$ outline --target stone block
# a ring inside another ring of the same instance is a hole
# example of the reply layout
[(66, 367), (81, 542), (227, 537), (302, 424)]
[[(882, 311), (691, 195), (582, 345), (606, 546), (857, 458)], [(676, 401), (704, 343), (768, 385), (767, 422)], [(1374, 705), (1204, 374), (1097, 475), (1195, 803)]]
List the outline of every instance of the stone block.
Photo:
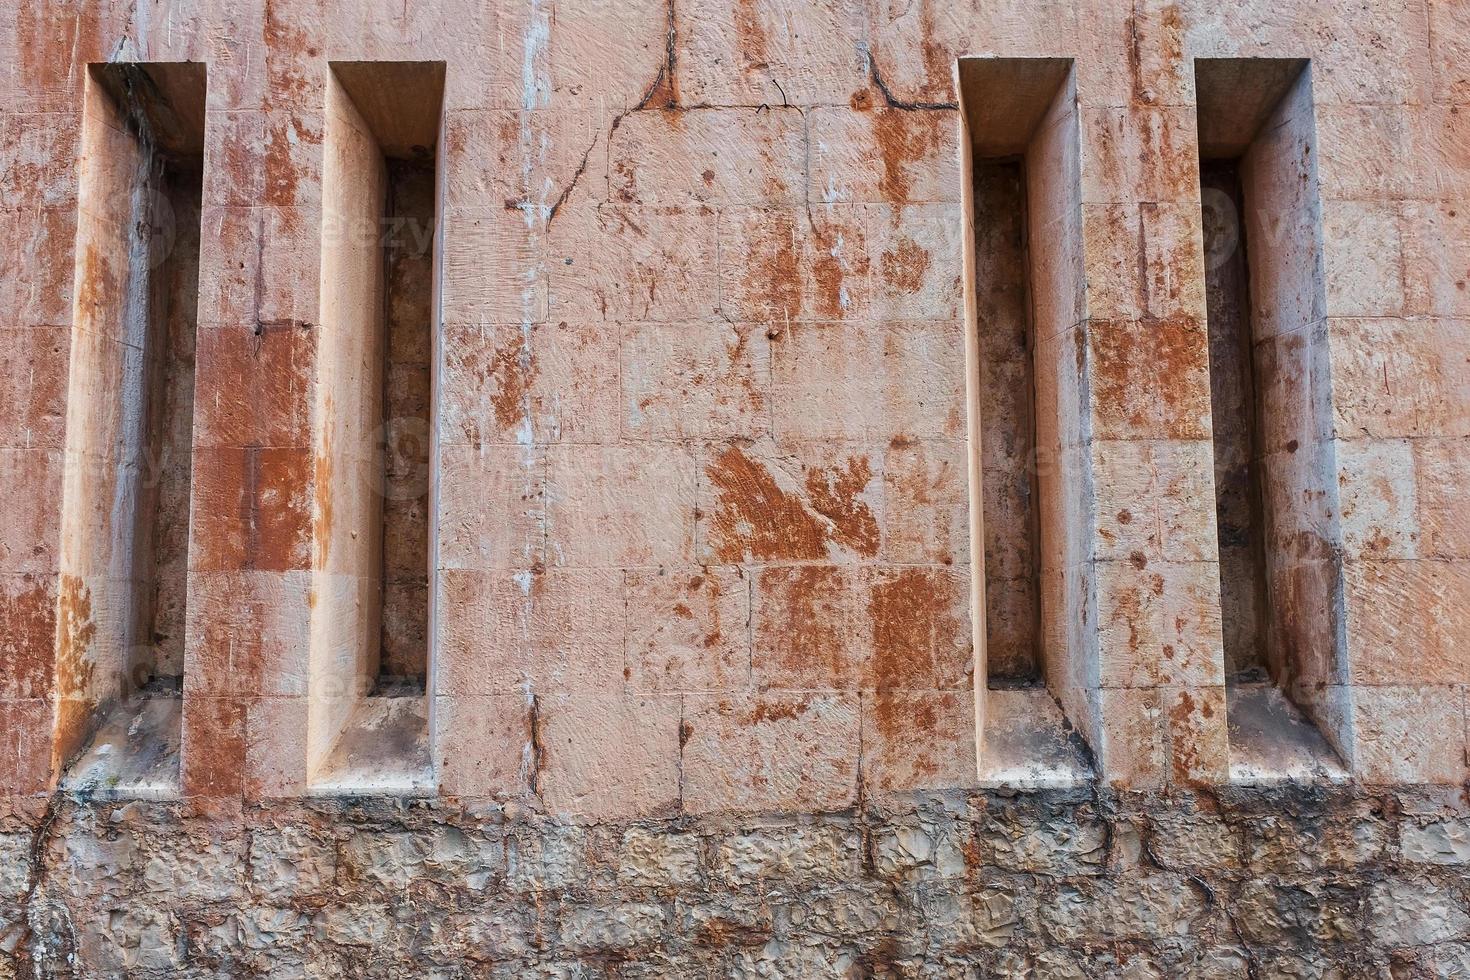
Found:
[(445, 444), (507, 444), (525, 446), (555, 443), (612, 443), (618, 438), (618, 336), (601, 323), (563, 322), (542, 324), (522, 323), (487, 324), (452, 322), (444, 325), (440, 415), (441, 438)]
[(683, 767), (684, 808), (693, 814), (720, 811), (748, 812), (840, 809), (855, 800), (858, 757), (859, 705), (856, 695), (792, 694), (773, 695), (688, 695), (685, 700)]
[(15, 449), (61, 450), (64, 446), (67, 405), (69, 339), (68, 330), (58, 327), (38, 327), (23, 330), (17, 326), (0, 327), (0, 370), (8, 381), (0, 390), (0, 447)]
[(1461, 687), (1409, 686), (1363, 686), (1353, 690), (1352, 717), (1355, 749), (1354, 773), (1366, 783), (1453, 784), (1464, 781), (1466, 766), (1465, 688)]
[(1156, 561), (1193, 562), (1213, 560), (1217, 555), (1213, 470), (1210, 445), (1202, 440), (1159, 442), (1100, 440), (1091, 445), (1091, 459), (1096, 497), (1094, 507), (1095, 533), (1094, 554), (1099, 560)]
[(1470, 558), (1470, 515), (1464, 506), (1464, 488), (1470, 485), (1470, 445), (1464, 440), (1446, 440), (1426, 439), (1413, 442), (1416, 477), (1415, 498), (1419, 506), (1420, 553), (1427, 558)]
[(1086, 152), (1082, 159), (1082, 200), (1090, 205), (1134, 201), (1188, 204), (1198, 199), (1198, 177), (1197, 124), (1194, 110), (1187, 106), (1157, 106), (1136, 104), (1125, 106), (1108, 105), (1084, 106), (1079, 113)]
[(880, 325), (794, 324), (781, 330), (772, 347), (772, 412), (775, 435), (782, 445), (798, 441), (843, 439), (875, 444), (922, 439), (952, 439), (964, 436), (962, 375), (945, 369), (961, 357), (961, 336), (949, 323), (911, 321)]
[(191, 692), (213, 696), (306, 696), (309, 667), (303, 640), (310, 632), (311, 584), (308, 572), (245, 571), (197, 572), (192, 576), (185, 632), (185, 670)]
[(974, 696), (967, 690), (918, 691), (908, 690), (878, 690), (862, 694), (863, 769), (865, 785), (876, 791), (899, 792), (921, 789), (953, 788), (973, 785), (977, 778)]
[(609, 414), (620, 423), (622, 437), (631, 440), (678, 441), (697, 439), (759, 438), (770, 434), (769, 414), (772, 330), (763, 324), (693, 323), (681, 324), (630, 323), (622, 325), (622, 341), (619, 355), (621, 411)]
[(217, 571), (252, 570), (283, 572), (309, 569), (311, 560), (314, 457), (310, 448), (202, 447), (194, 452), (189, 565), (192, 571)]
[(575, 322), (604, 320), (680, 322), (709, 316), (719, 305), (719, 285), (716, 212), (708, 207), (645, 207), (634, 205), (604, 204), (569, 210), (557, 220), (554, 237), (548, 242), (550, 279), (550, 314), (554, 319)]
[(1198, 440), (1208, 438), (1210, 430), (1210, 398), (1208, 376), (1208, 339), (1201, 322), (1194, 320), (1091, 320), (1086, 327), (1094, 435), (1100, 439)]
[(448, 796), (469, 798), (515, 796), (530, 791), (535, 765), (535, 747), (532, 735), (531, 700), (522, 694), (489, 695), (440, 694), (435, 697), (434, 719), (436, 755), (441, 791)]
[(627, 573), (627, 635), (629, 691), (640, 693), (662, 693), (692, 691), (732, 691), (747, 688), (750, 678), (750, 580), (740, 567), (705, 567)]
[(897, 563), (970, 565), (968, 469), (967, 446), (958, 440), (926, 440), (889, 446), (884, 455), (882, 466), (884, 483), (880, 557)]
[(1371, 936), (1388, 946), (1419, 945), (1465, 939), (1470, 932), (1470, 919), (1463, 897), (1452, 890), (1427, 882), (1396, 878), (1376, 884), (1370, 893), (1368, 926)]
[(1406, 311), (1406, 293), (1403, 273), (1405, 254), (1399, 210), (1394, 204), (1327, 201), (1322, 206), (1326, 308), (1334, 316), (1396, 316)]
[(885, 203), (895, 205), (932, 202), (958, 204), (958, 146), (959, 130), (947, 113), (918, 113), (880, 106), (861, 113), (838, 107), (815, 107), (807, 114), (812, 149), (806, 199), (826, 204), (845, 203)]
[(869, 93), (868, 67), (862, 53), (851, 42), (854, 12), (833, 3), (809, 4), (785, 0), (768, 6), (736, 9), (714, 0), (700, 0), (674, 12), (674, 55), (679, 74), (679, 96), (690, 103), (729, 106), (842, 105)]
[(538, 699), (537, 718), (540, 746), (538, 788), (549, 811), (557, 815), (582, 817), (596, 820), (662, 814), (675, 808), (680, 798), (680, 749), (682, 706), (678, 697), (629, 697), (605, 692), (593, 694), (551, 694)]
[(528, 694), (617, 689), (623, 683), (625, 621), (621, 571), (552, 569), (541, 571), (496, 571), (446, 570), (439, 573), (437, 653), (439, 668), (438, 693), (453, 695)]
[(62, 453), (37, 449), (0, 449), (0, 496), (10, 502), (7, 519), (0, 523), (0, 567), (12, 573), (44, 574), (58, 572), (60, 565), (60, 493), (66, 465)]
[(546, 456), (544, 450), (531, 447), (451, 445), (440, 445), (438, 480), (437, 562), (441, 569), (486, 569), (531, 568), (544, 561), (546, 521)]
[(0, 576), (0, 678), (0, 700), (19, 701), (48, 698), (52, 694), (57, 621), (57, 582), (54, 576), (27, 574)]
[(1218, 566), (1212, 562), (1150, 562), (1146, 561), (1098, 562), (1096, 570), (1100, 654), (1099, 679), (1103, 687), (1216, 687), (1224, 682), (1221, 647)]
[(1360, 685), (1431, 685), (1462, 684), (1470, 666), (1470, 654), (1462, 641), (1466, 624), (1466, 603), (1470, 601), (1470, 564), (1462, 561), (1366, 561), (1349, 563), (1345, 569), (1345, 584), (1348, 638), (1353, 682)]
[(614, 568), (686, 563), (694, 558), (696, 476), (694, 459), (683, 447), (664, 445), (643, 447), (622, 445), (605, 447), (556, 446), (548, 450), (547, 517), (547, 557), (556, 564), (586, 568)]
[(610, 141), (607, 166), (610, 199), (623, 203), (660, 206), (699, 204), (764, 206), (798, 204), (806, 200), (804, 182), (806, 143), (802, 114), (797, 109), (776, 105), (758, 113), (732, 108), (704, 108), (681, 111), (650, 111), (630, 114), (622, 120)]
[(880, 548), (880, 516), (885, 513), (881, 459), (857, 446), (810, 442), (793, 445), (787, 453), (765, 442), (749, 445), (718, 443), (709, 445), (700, 460), (697, 552), (702, 561), (733, 562), (825, 561), (845, 565), (874, 557)]

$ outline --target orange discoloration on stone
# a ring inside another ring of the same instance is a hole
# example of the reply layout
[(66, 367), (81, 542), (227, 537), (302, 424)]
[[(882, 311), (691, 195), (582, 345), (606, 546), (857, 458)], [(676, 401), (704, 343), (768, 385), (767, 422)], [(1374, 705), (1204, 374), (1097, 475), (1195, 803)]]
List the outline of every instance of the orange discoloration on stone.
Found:
[(79, 577), (64, 573), (60, 578), (57, 611), (58, 633), (58, 650), (56, 679), (58, 696), (62, 698), (76, 697), (86, 693), (96, 666), (90, 656), (90, 648), (97, 635), (97, 628), (93, 618), (90, 589)]
[(1201, 754), (1200, 748), (1192, 738), (1178, 737), (1181, 732), (1186, 732), (1198, 725), (1197, 715), (1210, 716), (1203, 713), (1193, 697), (1188, 691), (1180, 692), (1177, 702), (1168, 712), (1170, 727), (1173, 734), (1170, 761), (1173, 780), (1180, 785), (1190, 785), (1198, 781), (1194, 776), (1198, 770)]
[(52, 690), (52, 655), (57, 636), (58, 603), (55, 595), (44, 581), (29, 575), (0, 592), (0, 667), (4, 672), (3, 688), (7, 698), (40, 698), (49, 696)]
[(853, 251), (854, 244), (860, 247), (862, 243), (851, 243), (830, 232), (816, 235), (817, 249), (811, 263), (811, 276), (816, 287), (814, 312), (819, 318), (840, 319), (845, 315), (848, 302), (848, 294), (844, 287), (845, 279), (849, 271), (858, 272), (850, 266), (855, 256), (859, 256), (864, 272), (866, 267), (866, 257), (859, 251)]
[(720, 453), (705, 472), (718, 494), (715, 513), (711, 517), (713, 525), (712, 537), (717, 540), (716, 559), (722, 562), (736, 562), (744, 560), (814, 560), (826, 557), (827, 528), (795, 498), (781, 489), (764, 465), (750, 458), (739, 446), (731, 446)]
[(1205, 424), (1209, 418), (1208, 345), (1204, 331), (1195, 323), (1176, 320), (1157, 321), (1092, 321), (1089, 328), (1098, 417), (1112, 434), (1162, 438), (1202, 438), (1208, 436)]
[(763, 289), (767, 307), (773, 311), (784, 312), (787, 317), (799, 315), (802, 307), (802, 282), (799, 272), (799, 262), (794, 216), (788, 216), (768, 232), (755, 253), (759, 256), (760, 266), (756, 271), (765, 285)]
[(738, 40), (747, 64), (747, 70), (764, 67), (766, 62), (769, 39), (762, 17), (762, 5), (760, 0), (734, 0), (732, 11)]
[(895, 204), (907, 203), (911, 193), (912, 179), (909, 172), (910, 168), (922, 162), (941, 140), (940, 126), (946, 121), (940, 114), (931, 112), (915, 113), (891, 109), (878, 109), (872, 114), (872, 132), (883, 164), (880, 192), (885, 200)]
[(785, 488), (767, 463), (751, 458), (741, 447), (733, 445), (721, 451), (705, 470), (716, 497), (708, 537), (714, 559), (721, 562), (819, 560), (827, 557), (834, 546), (869, 558), (877, 555), (880, 539), (877, 517), (862, 496), (875, 479), (867, 457), (853, 456), (833, 466), (813, 465), (806, 469), (802, 485)]
[(758, 617), (754, 631), (753, 667), (758, 683), (765, 687), (791, 690), (854, 689), (860, 685), (865, 657), (859, 623), (853, 573), (841, 567), (808, 565), (767, 570), (757, 579)]
[(497, 423), (505, 430), (513, 430), (525, 420), (528, 410), (529, 391), (537, 376), (537, 367), (530, 349), (523, 340), (519, 343), (506, 345), (496, 349), (488, 373), (497, 383), (491, 398), (491, 403)]
[(883, 252), (880, 258), (880, 269), (885, 280), (903, 292), (912, 293), (918, 292), (922, 287), (930, 265), (930, 254), (910, 238), (905, 237), (901, 239), (894, 250)]
[(293, 147), (303, 134), (300, 127), (294, 127), (292, 120), (282, 120), (270, 126), (264, 154), (265, 199), (271, 204), (290, 205), (296, 200), (300, 175), (293, 157)]
[(833, 533), (838, 541), (862, 555), (871, 557), (877, 554), (879, 543), (879, 531), (877, 521), (870, 507), (859, 497), (873, 479), (871, 465), (866, 457), (849, 458), (846, 465), (831, 469), (812, 469), (806, 475), (806, 489), (813, 508), (831, 522)]
[(200, 697), (186, 703), (183, 723), (185, 796), (211, 798), (238, 797), (243, 790), (246, 764), (247, 742), (247, 702), (238, 698)]
[(95, 240), (89, 237), (84, 246), (80, 262), (80, 272), (77, 290), (77, 308), (84, 323), (92, 324), (115, 302), (119, 292), (118, 277), (107, 256), (98, 246)]
[(934, 571), (921, 568), (901, 568), (885, 574), (874, 583), (869, 594), (868, 610), (873, 632), (873, 653), (865, 686), (875, 690), (935, 689), (953, 683), (954, 664), (943, 662), (945, 653), (954, 649), (963, 625), (955, 614), (954, 596)]
[(97, 664), (91, 648), (98, 634), (93, 612), (90, 589), (79, 577), (63, 573), (58, 585), (55, 688), (57, 700), (52, 769), (59, 772), (81, 747), (96, 721), (96, 699), (92, 692), (92, 683)]

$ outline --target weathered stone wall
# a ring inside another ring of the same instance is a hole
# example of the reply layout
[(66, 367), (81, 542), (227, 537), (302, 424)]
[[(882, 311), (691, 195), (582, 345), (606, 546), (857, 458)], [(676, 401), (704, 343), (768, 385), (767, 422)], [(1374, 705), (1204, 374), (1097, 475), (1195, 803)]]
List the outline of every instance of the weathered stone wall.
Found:
[[(346, 0), (0, 0), (0, 770), (5, 969), (33, 976), (885, 975), (1446, 976), (1469, 973), (1470, 559), (1470, 8), (1458, 0), (975, 0)], [(96, 343), (141, 324), (98, 300), (144, 282), (159, 229), (140, 216), (134, 130), (97, 104), (91, 64), (202, 63), (208, 95), (172, 106), (203, 132), (192, 403), (117, 383), (138, 345)], [(108, 406), (158, 399), (160, 432), (191, 435), (186, 509), (181, 466), (165, 482), (159, 595), (161, 665), (183, 688), (145, 712), (117, 687), (120, 543), (146, 530), (82, 479), (78, 446), (119, 472), (131, 464)], [(431, 251), (385, 265), (379, 241), (331, 238), (336, 198), (354, 191), (370, 227), (382, 193), (332, 184), (330, 93), (352, 91), (360, 173), (384, 171), (394, 100), (441, 108), (409, 143), (437, 180), (393, 199), (431, 222)], [(1213, 388), (1200, 160), (1238, 160), (1251, 245), (1238, 339), (1212, 353), (1252, 357), (1258, 419)], [(1259, 465), (1262, 519), (1217, 521), (1218, 435)], [(1236, 531), (1259, 534), (1260, 607), (1242, 601)], [(362, 711), (376, 668), (425, 680)], [(323, 592), (349, 550), (351, 591)], [(1233, 666), (1259, 663), (1271, 677), (1237, 686)], [(387, 318), (386, 364), (366, 327)], [(103, 265), (87, 245), (132, 242)], [(360, 274), (333, 275), (350, 250)]]
[(266, 806), (224, 823), (187, 817), (165, 804), (61, 804), (39, 840), (12, 821), (0, 835), (0, 899), (7, 922), (5, 976), (250, 977), (814, 977), (1037, 978), (1456, 977), (1470, 970), (1470, 822), (1436, 795), (1293, 788), (1173, 798), (1074, 791), (1021, 794), (941, 794), (835, 813), (734, 818), (677, 818), (578, 826), (545, 819), (520, 806), (449, 807), (428, 801)]

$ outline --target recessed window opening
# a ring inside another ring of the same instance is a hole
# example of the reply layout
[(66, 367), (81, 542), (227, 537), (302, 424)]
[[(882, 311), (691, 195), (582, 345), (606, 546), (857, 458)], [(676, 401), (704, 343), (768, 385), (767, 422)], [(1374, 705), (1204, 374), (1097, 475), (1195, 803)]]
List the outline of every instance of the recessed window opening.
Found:
[(1073, 338), (1080, 327), (1082, 290), (1080, 144), (1073, 65), (1066, 59), (960, 59), (966, 221), (967, 391), (976, 717), (980, 778), (1001, 783), (1068, 784), (1086, 777), (1085, 751), (1064, 720), (1088, 712), (1083, 643), (1070, 626), (1085, 605), (1074, 573), (1085, 543), (1073, 520), (1087, 489), (1064, 475), (1079, 446), (1081, 402), (1060, 383), (1075, 360)]
[(185, 623), (206, 78), (204, 65), (189, 63), (91, 64), (85, 84), (65, 482), (58, 671), (57, 756), (64, 763), (85, 746), (66, 778), (70, 787), (138, 797), (171, 796), (178, 790)]
[(308, 781), (317, 792), (425, 791), (432, 786), (427, 724), (431, 687), (432, 584), (430, 534), (435, 512), (432, 458), (437, 317), (436, 220), (441, 183), (438, 168), (444, 70), (443, 63), (336, 62), (329, 71), (323, 171), (322, 297), (315, 426), (317, 444), (313, 619), (308, 736)]
[(1310, 63), (1295, 59), (1203, 59), (1196, 62), (1202, 202), (1223, 634), (1232, 779), (1342, 776), (1341, 759), (1350, 758), (1348, 687), (1341, 653), (1339, 524), (1328, 376), (1316, 138)]

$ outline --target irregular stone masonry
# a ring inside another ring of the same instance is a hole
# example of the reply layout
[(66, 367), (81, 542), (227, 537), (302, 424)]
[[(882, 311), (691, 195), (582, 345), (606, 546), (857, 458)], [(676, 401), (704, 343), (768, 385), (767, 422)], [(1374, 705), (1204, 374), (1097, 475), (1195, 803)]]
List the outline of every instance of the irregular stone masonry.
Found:
[(811, 815), (658, 819), (579, 826), (547, 820), (518, 805), (461, 807), (392, 800), (268, 806), (223, 822), (187, 817), (173, 804), (68, 802), (58, 810), (39, 849), (24, 821), (12, 817), (0, 839), (10, 949), (26, 917), (43, 931), (17, 947), (11, 976), (244, 977), (1059, 977), (1452, 977), (1470, 970), (1470, 828), (1457, 800), (1404, 791), (1371, 794), (1297, 787), (1172, 798), (1077, 791), (1022, 794), (921, 794), (902, 804)]
[(1470, 971), (1470, 910), (1464, 880), (1470, 642), (1470, 12), (1456, 0), (1369, 2), (728, 0), (0, 3), (0, 697), (5, 975), (1455, 976)]

